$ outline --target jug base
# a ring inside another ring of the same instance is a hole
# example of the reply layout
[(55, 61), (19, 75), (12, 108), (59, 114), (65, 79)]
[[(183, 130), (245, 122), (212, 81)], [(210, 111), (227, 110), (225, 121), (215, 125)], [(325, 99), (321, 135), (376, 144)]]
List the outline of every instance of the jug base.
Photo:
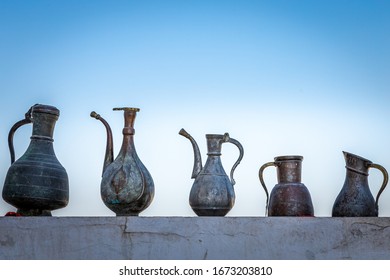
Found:
[(232, 209), (230, 208), (216, 208), (210, 207), (212, 208), (192, 208), (195, 213), (199, 216), (224, 216)]

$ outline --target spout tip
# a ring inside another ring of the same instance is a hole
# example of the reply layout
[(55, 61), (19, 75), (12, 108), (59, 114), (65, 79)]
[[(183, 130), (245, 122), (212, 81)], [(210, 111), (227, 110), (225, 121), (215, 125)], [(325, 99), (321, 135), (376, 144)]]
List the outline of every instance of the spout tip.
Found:
[(91, 117), (97, 119), (101, 118), (99, 117), (101, 116), (94, 111), (93, 110), (90, 114)]
[(181, 135), (185, 137), (188, 137), (189, 135), (186, 131), (186, 130), (182, 128), (179, 132), (179, 135)]

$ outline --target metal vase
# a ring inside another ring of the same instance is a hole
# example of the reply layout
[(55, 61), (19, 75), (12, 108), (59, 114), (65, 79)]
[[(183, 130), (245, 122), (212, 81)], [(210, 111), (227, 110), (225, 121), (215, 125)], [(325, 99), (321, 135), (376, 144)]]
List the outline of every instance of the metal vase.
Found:
[[(183, 129), (178, 133), (191, 141), (194, 151), (194, 166), (192, 176), (195, 180), (190, 191), (189, 203), (194, 212), (199, 216), (224, 216), (233, 208), (235, 201), (234, 182), (233, 175), (234, 171), (242, 159), (244, 151), (242, 145), (236, 140), (229, 137), (228, 132), (223, 135), (219, 134), (206, 134), (208, 156), (205, 165), (202, 167), (200, 152), (197, 144), (190, 134)], [(222, 166), (221, 155), (222, 144), (227, 142), (236, 145), (240, 152), (239, 157), (233, 166), (230, 173), (230, 180)]]
[(138, 108), (132, 108), (126, 107), (124, 108), (114, 108), (114, 110), (120, 110), (124, 111), (124, 117), (123, 140), (121, 149), (114, 161), (113, 158), (113, 144), (111, 128), (105, 120), (96, 112), (92, 112), (91, 116), (102, 122), (106, 128), (107, 132), (107, 141), (106, 154), (104, 162), (101, 185), (101, 197), (105, 205), (119, 216), (137, 216), (151, 204), (154, 196), (154, 182), (149, 172), (139, 158), (136, 151), (134, 143), (134, 136), (135, 132), (134, 125), (136, 115), (139, 110)]
[[(69, 186), (67, 173), (56, 157), (53, 147), (53, 135), (55, 124), (59, 116), (59, 110), (53, 106), (37, 104), (31, 107), (29, 111), (25, 114), (25, 119), (18, 122), (11, 128), (8, 139), (11, 158), (11, 165), (6, 176), (2, 195), (4, 200), (17, 208), (18, 213), (24, 216), (51, 216), (51, 211), (65, 207), (68, 203), (69, 197)], [(21, 126), (29, 123), (33, 123), (32, 135), (30, 144), (25, 153), (15, 162), (15, 156), (13, 142), (13, 137), (16, 130)]]
[[(266, 215), (271, 216), (314, 216), (314, 210), (310, 194), (306, 186), (301, 181), (301, 173), (303, 156), (280, 156), (274, 158), (274, 162), (270, 162), (262, 165), (259, 171), (259, 179), (266, 193), (267, 198), (266, 203)], [(263, 175), (264, 169), (270, 166), (275, 166), (277, 171), (277, 180), (278, 182), (272, 190), (270, 197), (267, 188), (264, 182)]]

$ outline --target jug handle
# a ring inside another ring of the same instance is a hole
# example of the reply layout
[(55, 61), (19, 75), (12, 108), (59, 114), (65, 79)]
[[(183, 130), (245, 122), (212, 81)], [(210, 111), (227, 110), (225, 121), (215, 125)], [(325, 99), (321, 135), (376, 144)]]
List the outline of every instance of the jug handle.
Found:
[(388, 182), (388, 173), (386, 169), (382, 166), (378, 164), (373, 163), (369, 163), (368, 166), (370, 168), (375, 168), (381, 171), (384, 177), (382, 185), (379, 191), (378, 192), (375, 203), (376, 210), (378, 213), (378, 203), (379, 197), (385, 188)]
[(233, 175), (234, 171), (238, 165), (241, 161), (243, 157), (244, 151), (242, 145), (236, 140), (230, 137), (228, 133), (225, 133), (224, 136), (224, 142), (228, 142), (234, 144), (239, 150), (239, 157), (235, 163), (234, 164), (231, 170), (230, 175), (231, 182), (233, 186), (235, 185), (235, 181), (233, 177)]
[(265, 214), (267, 217), (268, 211), (269, 197), (269, 193), (265, 184), (263, 177), (263, 173), (265, 169), (266, 168), (272, 166), (276, 166), (275, 162), (268, 162), (261, 166), (259, 170), (259, 178), (262, 186), (266, 194), (266, 214)]
[(13, 125), (9, 132), (8, 138), (8, 142), (11, 159), (11, 163), (12, 165), (15, 161), (15, 152), (14, 148), (13, 141), (14, 134), (18, 128), (26, 124), (32, 123), (32, 114), (31, 116), (32, 106), (25, 115), (25, 119), (19, 121)]

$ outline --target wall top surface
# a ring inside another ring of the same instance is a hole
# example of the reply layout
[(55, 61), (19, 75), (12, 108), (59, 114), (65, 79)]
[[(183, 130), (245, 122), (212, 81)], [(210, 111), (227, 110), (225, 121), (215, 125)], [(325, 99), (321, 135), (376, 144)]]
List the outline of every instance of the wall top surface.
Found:
[(156, 259), (303, 259), (390, 259), (390, 218), (344, 218), (260, 217), (0, 217), (0, 259), (137, 259), (141, 260)]

